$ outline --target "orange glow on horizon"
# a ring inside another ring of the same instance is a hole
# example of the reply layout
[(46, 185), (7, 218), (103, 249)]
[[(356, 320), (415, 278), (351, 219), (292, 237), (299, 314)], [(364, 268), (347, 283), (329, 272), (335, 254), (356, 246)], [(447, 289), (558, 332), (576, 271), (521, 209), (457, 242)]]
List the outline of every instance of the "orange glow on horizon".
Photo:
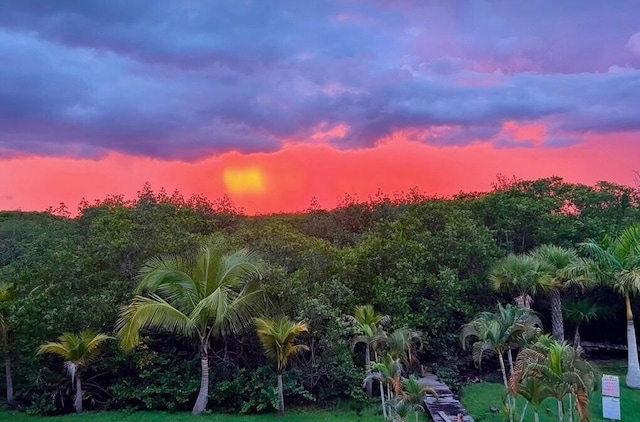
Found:
[[(497, 148), (488, 142), (469, 145), (440, 147), (408, 140), (408, 135), (399, 133), (389, 137), (375, 147), (356, 150), (339, 150), (328, 144), (291, 143), (278, 152), (245, 154), (234, 152), (205, 158), (197, 162), (164, 161), (112, 153), (99, 160), (32, 156), (0, 160), (0, 209), (43, 210), (64, 201), (72, 212), (83, 197), (90, 201), (119, 193), (132, 200), (147, 180), (155, 191), (163, 187), (170, 193), (177, 188), (185, 197), (201, 193), (212, 200), (227, 195), (248, 214), (259, 214), (302, 211), (308, 208), (312, 197), (316, 198), (320, 206), (327, 209), (334, 208), (347, 193), (364, 200), (380, 191), (390, 196), (416, 188), (426, 194), (448, 196), (464, 191), (489, 191), (498, 173), (525, 179), (560, 176), (568, 182), (590, 184), (603, 180), (630, 185), (634, 185), (634, 170), (638, 170), (636, 157), (640, 156), (640, 146), (634, 133), (613, 136), (589, 135), (580, 143), (560, 148), (531, 147)], [(541, 129), (516, 127), (516, 131), (523, 131), (529, 140)]]

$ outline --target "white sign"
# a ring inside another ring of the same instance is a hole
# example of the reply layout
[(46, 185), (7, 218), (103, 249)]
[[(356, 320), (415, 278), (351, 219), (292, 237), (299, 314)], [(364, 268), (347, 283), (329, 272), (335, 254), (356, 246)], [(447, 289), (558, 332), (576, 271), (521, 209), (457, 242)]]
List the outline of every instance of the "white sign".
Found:
[(603, 412), (603, 418), (606, 419), (617, 420), (621, 420), (620, 399), (616, 397), (612, 397), (602, 396)]
[(620, 397), (620, 385), (618, 376), (608, 375), (602, 375), (602, 395), (612, 397)]

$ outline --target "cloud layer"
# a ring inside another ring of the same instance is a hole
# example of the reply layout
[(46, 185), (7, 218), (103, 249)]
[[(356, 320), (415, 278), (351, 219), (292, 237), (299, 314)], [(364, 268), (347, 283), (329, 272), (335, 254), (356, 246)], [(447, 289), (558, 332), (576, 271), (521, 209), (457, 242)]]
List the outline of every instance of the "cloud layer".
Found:
[(540, 147), (557, 148), (581, 142), (587, 134), (640, 133), (640, 5), (634, 1), (619, 1), (614, 8), (602, 1), (566, 2), (509, 2), (337, 1), (333, 2), (261, 1), (178, 2), (170, 1), (113, 1), (51, 2), (7, 0), (0, 4), (0, 157), (34, 155), (97, 158), (112, 152), (166, 159), (194, 160), (231, 151), (274, 152), (291, 143), (327, 143), (342, 149), (367, 148), (395, 133), (436, 146), (492, 142), (495, 147)]

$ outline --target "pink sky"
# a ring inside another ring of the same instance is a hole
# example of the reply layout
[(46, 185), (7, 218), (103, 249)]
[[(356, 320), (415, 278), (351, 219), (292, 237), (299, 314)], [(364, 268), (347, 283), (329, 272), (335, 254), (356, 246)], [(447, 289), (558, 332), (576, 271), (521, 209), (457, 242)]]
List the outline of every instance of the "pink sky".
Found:
[[(184, 195), (203, 194), (212, 199), (227, 195), (248, 213), (294, 212), (306, 209), (314, 195), (323, 208), (334, 208), (345, 194), (356, 195), (362, 200), (381, 191), (389, 195), (417, 188), (424, 193), (447, 196), (463, 191), (488, 191), (497, 174), (529, 179), (558, 175), (569, 182), (591, 184), (603, 180), (630, 185), (634, 183), (634, 173), (639, 167), (640, 148), (636, 134), (609, 136), (587, 136), (584, 142), (561, 148), (522, 147), (498, 148), (487, 142), (463, 146), (436, 147), (421, 143), (408, 141), (400, 133), (386, 139), (373, 148), (352, 150), (340, 150), (326, 144), (314, 145), (302, 143), (288, 145), (276, 152), (245, 154), (232, 152), (194, 162), (168, 161), (111, 153), (99, 160), (31, 156), (0, 161), (0, 209), (42, 210), (64, 201), (72, 211), (83, 197), (89, 200), (101, 199), (110, 194), (121, 194), (133, 199), (147, 180), (156, 191), (163, 186), (170, 194), (176, 188)], [(224, 177), (225, 170), (239, 180), (235, 185)]]

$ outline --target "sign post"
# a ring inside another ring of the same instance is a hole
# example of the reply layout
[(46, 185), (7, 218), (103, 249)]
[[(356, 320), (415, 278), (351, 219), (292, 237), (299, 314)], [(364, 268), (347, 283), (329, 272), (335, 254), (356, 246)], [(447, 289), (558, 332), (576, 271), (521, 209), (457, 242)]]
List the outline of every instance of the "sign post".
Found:
[(620, 385), (618, 376), (608, 375), (602, 375), (602, 394), (603, 414), (603, 418), (614, 420), (621, 420), (620, 397)]

